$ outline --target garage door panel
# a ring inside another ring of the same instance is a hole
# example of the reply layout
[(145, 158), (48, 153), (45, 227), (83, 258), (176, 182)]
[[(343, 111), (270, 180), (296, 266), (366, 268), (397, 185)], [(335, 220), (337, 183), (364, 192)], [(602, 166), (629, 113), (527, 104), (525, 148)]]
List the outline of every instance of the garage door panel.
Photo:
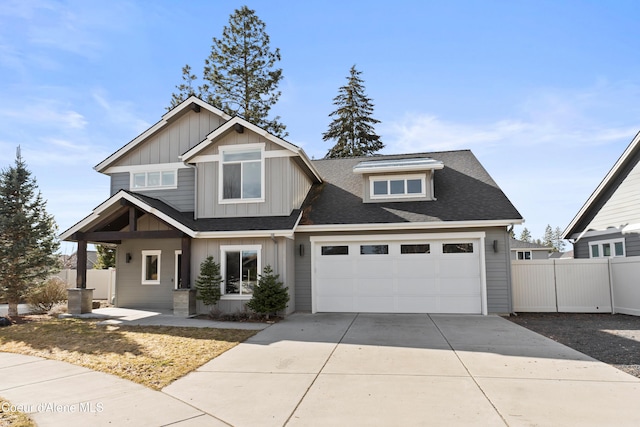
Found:
[(393, 295), (394, 290), (393, 281), (388, 278), (372, 278), (362, 279), (358, 278), (356, 282), (355, 297), (365, 297), (369, 295), (376, 296), (386, 296)]
[[(388, 278), (392, 278), (394, 274), (394, 270), (389, 258), (385, 257), (373, 256), (375, 259), (360, 260), (356, 255), (355, 260), (351, 259), (355, 266), (355, 273), (358, 278), (364, 277), (369, 278), (383, 277)], [(361, 256), (362, 258), (370, 256)]]
[(379, 313), (391, 313), (395, 312), (395, 305), (392, 298), (385, 297), (365, 296), (360, 296), (355, 299), (355, 303), (356, 311), (360, 312)]
[[(407, 241), (402, 241), (399, 235), (394, 235), (396, 240), (386, 241), (382, 238), (374, 244), (388, 247), (388, 253), (372, 253), (370, 249), (361, 254), (361, 246), (372, 246), (370, 242), (332, 240), (331, 245), (349, 247), (348, 255), (321, 255), (321, 244), (317, 243), (314, 257), (314, 298), (316, 311), (335, 312), (426, 313), (482, 313), (481, 269), (480, 265), (479, 240), (468, 239), (444, 240), (419, 240), (421, 247), (412, 243), (416, 241), (415, 235), (408, 236)], [(442, 249), (446, 243), (459, 243), (464, 240), (473, 243), (474, 253), (443, 253)], [(402, 245), (408, 243), (409, 249), (402, 250)], [(414, 253), (405, 253), (412, 249)], [(427, 243), (431, 249), (426, 250)]]

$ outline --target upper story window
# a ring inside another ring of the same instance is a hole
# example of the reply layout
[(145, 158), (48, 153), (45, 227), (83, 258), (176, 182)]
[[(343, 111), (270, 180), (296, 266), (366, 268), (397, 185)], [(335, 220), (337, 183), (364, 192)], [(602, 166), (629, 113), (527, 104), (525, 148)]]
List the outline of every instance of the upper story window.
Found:
[(264, 201), (264, 144), (251, 144), (249, 145), (220, 147), (221, 154), (220, 181), (220, 201), (226, 203), (241, 201)]
[(622, 257), (625, 257), (625, 242), (624, 237), (620, 239), (601, 241), (595, 241), (589, 243), (589, 252), (590, 258)]
[(131, 184), (130, 188), (133, 190), (172, 189), (170, 188), (177, 188), (177, 170), (174, 169), (170, 170), (149, 171), (141, 172), (136, 172), (131, 174)]
[(413, 175), (370, 176), (370, 199), (420, 197), (426, 197), (426, 191), (425, 174), (417, 174)]

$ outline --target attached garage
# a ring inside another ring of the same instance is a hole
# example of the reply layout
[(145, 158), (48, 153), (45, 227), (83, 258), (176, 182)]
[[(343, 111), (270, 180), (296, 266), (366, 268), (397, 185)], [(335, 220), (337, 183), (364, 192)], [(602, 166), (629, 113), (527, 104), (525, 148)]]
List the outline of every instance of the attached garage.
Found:
[(314, 312), (368, 312), (391, 313), (447, 313), (486, 314), (486, 287), (484, 261), (484, 233), (450, 233), (444, 234), (379, 235), (355, 236), (317, 236), (311, 238), (312, 250), (312, 295)]

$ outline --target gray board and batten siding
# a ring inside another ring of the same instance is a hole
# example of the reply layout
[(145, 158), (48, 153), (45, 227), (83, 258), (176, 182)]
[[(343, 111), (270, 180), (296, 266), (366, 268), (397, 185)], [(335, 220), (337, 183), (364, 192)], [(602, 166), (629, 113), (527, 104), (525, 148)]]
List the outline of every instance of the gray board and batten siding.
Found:
[[(510, 285), (511, 281), (511, 269), (509, 249), (509, 236), (504, 227), (492, 227), (488, 228), (466, 229), (439, 229), (431, 231), (418, 230), (388, 231), (375, 232), (375, 234), (407, 234), (413, 237), (422, 233), (427, 241), (431, 233), (464, 233), (482, 231), (486, 233), (485, 240), (485, 258), (487, 293), (487, 307), (489, 313), (503, 314), (512, 312), (512, 301)], [(295, 240), (295, 248), (303, 247), (304, 255), (297, 254), (295, 261), (295, 306), (297, 311), (312, 311), (311, 260), (311, 249), (310, 236), (336, 236), (336, 240), (340, 239), (340, 233), (328, 232), (326, 233), (296, 233)], [(352, 232), (342, 233), (345, 234), (354, 235), (359, 234), (365, 236), (373, 232)], [(497, 240), (497, 252), (494, 252), (493, 240)]]
[(264, 202), (253, 202), (219, 203), (219, 161), (205, 161), (196, 163), (198, 180), (197, 185), (199, 189), (207, 188), (207, 191), (198, 191), (197, 214), (198, 218), (242, 217), (261, 216), (281, 216), (288, 215), (295, 209), (299, 209), (307, 195), (312, 184), (310, 179), (284, 148), (246, 129), (242, 134), (235, 132), (229, 132), (214, 145), (202, 151), (198, 156), (215, 156), (219, 155), (218, 147), (235, 145), (260, 143), (265, 145)]
[(640, 256), (640, 234), (635, 233), (623, 234), (616, 230), (609, 234), (602, 234), (595, 236), (583, 237), (573, 244), (574, 254), (574, 258), (590, 258), (589, 247), (589, 243), (597, 241), (602, 241), (619, 239), (624, 238), (625, 240), (625, 257)]

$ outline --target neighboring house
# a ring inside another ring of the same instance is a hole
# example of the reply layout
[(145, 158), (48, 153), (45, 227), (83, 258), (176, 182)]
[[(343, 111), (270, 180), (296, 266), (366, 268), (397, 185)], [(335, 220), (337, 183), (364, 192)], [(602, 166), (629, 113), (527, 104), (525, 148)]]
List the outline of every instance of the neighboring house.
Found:
[(562, 252), (553, 252), (549, 255), (549, 259), (573, 259), (574, 257), (573, 252), (571, 249), (570, 251)]
[[(142, 308), (172, 308), (174, 289), (192, 287), (202, 261), (210, 254), (221, 266), (223, 281), (221, 311), (243, 310), (264, 267), (270, 264), (290, 291), (288, 311), (330, 312), (507, 313), (512, 311), (508, 227), (522, 222), (522, 217), (470, 151), (459, 151), (310, 161), (302, 149), (276, 137), (238, 117), (231, 117), (193, 96), (163, 116), (162, 120), (97, 165), (94, 169), (111, 177), (111, 197), (61, 236), (65, 240), (78, 242), (80, 252), (88, 242), (117, 244), (116, 306)], [(198, 301), (197, 312), (207, 311)]]
[[(68, 255), (60, 255), (60, 261), (63, 269), (77, 269), (77, 252), (72, 253), (74, 254)], [(94, 269), (97, 262), (97, 251), (93, 251), (87, 250), (86, 265), (86, 269)]]
[(510, 238), (511, 258), (513, 260), (531, 260), (548, 259), (553, 250), (553, 249), (543, 245), (535, 243), (521, 241), (516, 239)]
[(640, 255), (640, 186), (640, 132), (636, 136), (563, 233), (563, 238), (571, 241), (573, 245), (575, 258), (627, 257)]

